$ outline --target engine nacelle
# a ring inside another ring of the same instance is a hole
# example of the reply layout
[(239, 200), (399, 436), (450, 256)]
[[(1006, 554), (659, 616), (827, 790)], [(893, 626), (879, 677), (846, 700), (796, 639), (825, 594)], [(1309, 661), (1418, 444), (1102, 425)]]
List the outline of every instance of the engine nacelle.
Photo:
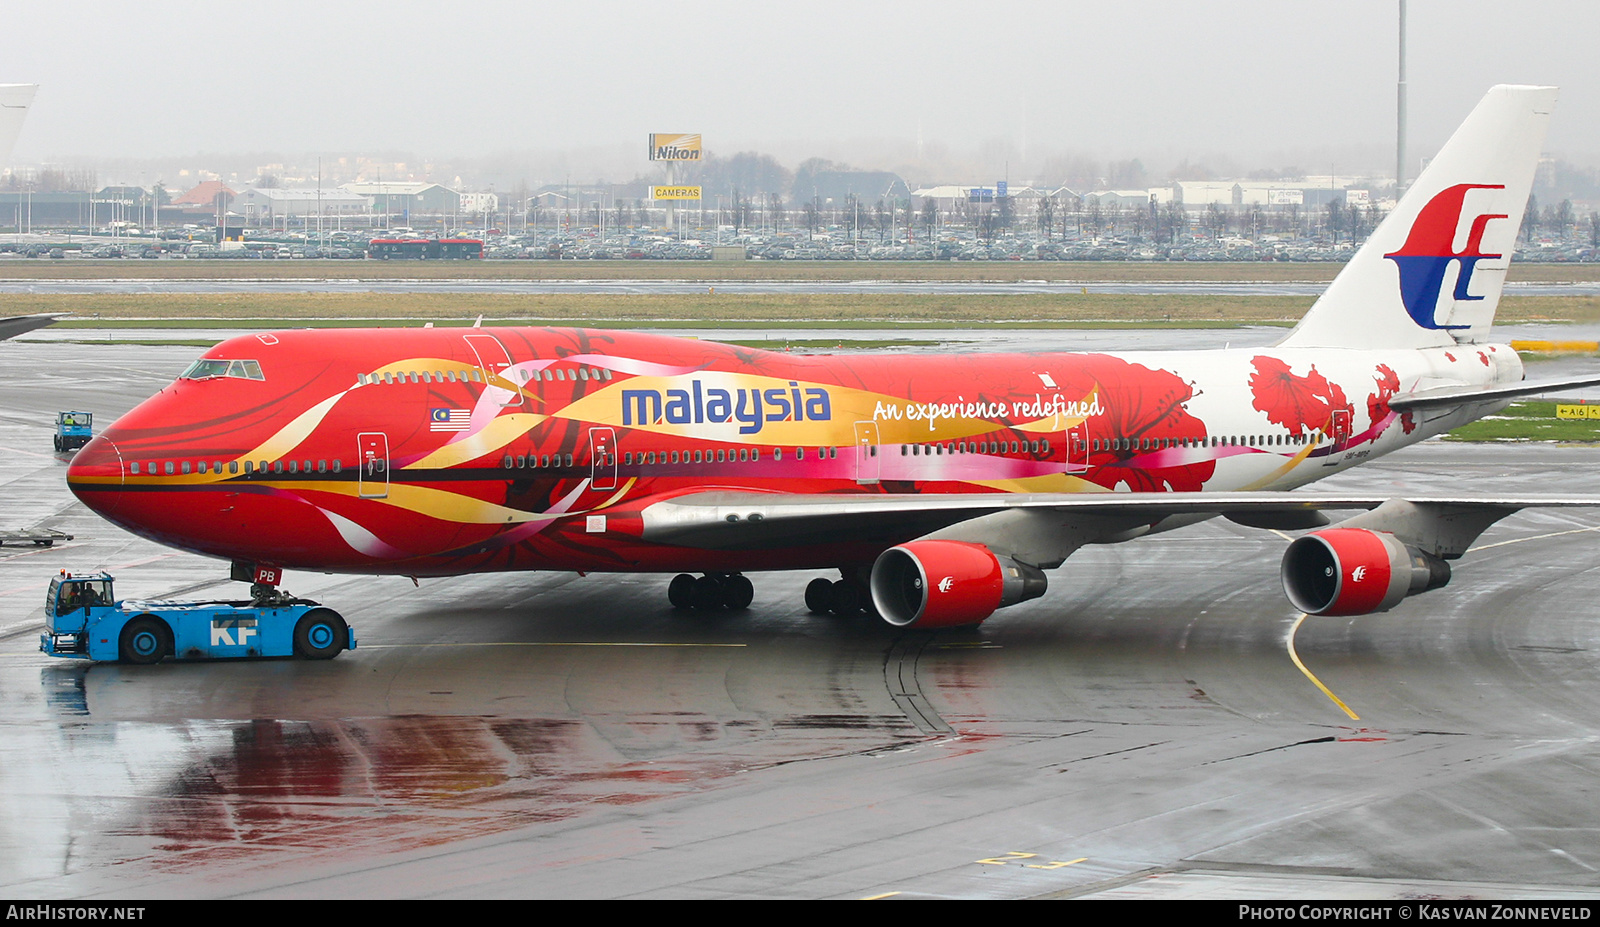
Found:
[(1302, 536), (1291, 543), (1284, 556), (1280, 570), (1285, 593), (1296, 608), (1310, 615), (1348, 616), (1387, 611), (1408, 596), (1447, 585), (1452, 572), (1444, 560), (1402, 543), (1392, 534), (1360, 528), (1331, 528)]
[(889, 549), (878, 557), (870, 573), (870, 594), (879, 613), (889, 624), (901, 627), (932, 628), (979, 624), (997, 609), (1044, 595), (1048, 580), (1041, 570), (997, 555), (984, 545), (950, 540), (918, 540)]

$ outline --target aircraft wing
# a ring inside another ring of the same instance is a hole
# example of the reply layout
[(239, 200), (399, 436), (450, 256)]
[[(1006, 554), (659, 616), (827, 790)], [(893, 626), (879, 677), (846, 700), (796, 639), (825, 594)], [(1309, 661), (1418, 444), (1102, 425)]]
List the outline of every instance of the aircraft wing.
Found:
[(50, 325), (62, 318), (66, 318), (66, 314), (36, 314), (0, 319), (0, 340), (8, 339), (20, 334)]
[(1307, 520), (1323, 510), (1373, 510), (1385, 505), (1428, 510), (1429, 517), (1464, 518), (1487, 525), (1522, 508), (1600, 506), (1600, 495), (1450, 496), (1403, 498), (1379, 495), (1340, 495), (1285, 491), (1277, 492), (1196, 493), (932, 494), (887, 495), (869, 494), (795, 495), (731, 492), (697, 492), (649, 504), (641, 511), (644, 540), (705, 549), (758, 549), (853, 539), (882, 539), (891, 545), (969, 520), (1006, 511), (1036, 511), (1103, 527), (1109, 533), (1152, 525), (1172, 516), (1221, 516), (1254, 527), (1316, 527), (1320, 522)]
[(1453, 387), (1424, 391), (1392, 398), (1388, 404), (1396, 413), (1414, 409), (1445, 406), (1455, 406), (1477, 402), (1502, 400), (1600, 385), (1600, 374), (1558, 380), (1532, 381), (1526, 380), (1512, 385), (1483, 388), (1457, 388)]

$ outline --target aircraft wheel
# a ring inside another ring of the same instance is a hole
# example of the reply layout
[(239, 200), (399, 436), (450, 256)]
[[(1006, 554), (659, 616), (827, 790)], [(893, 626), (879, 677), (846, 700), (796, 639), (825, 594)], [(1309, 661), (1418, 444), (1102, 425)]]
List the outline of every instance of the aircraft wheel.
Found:
[(706, 574), (695, 580), (693, 599), (695, 608), (703, 610), (711, 610), (725, 607), (727, 582), (723, 576), (715, 574)]
[(294, 634), (294, 649), (296, 654), (307, 659), (331, 659), (344, 650), (348, 639), (348, 628), (340, 615), (330, 609), (318, 608), (307, 613), (297, 623)]
[(669, 584), (668, 593), (669, 602), (673, 608), (683, 610), (695, 608), (695, 596), (696, 580), (691, 574), (677, 574)]
[(859, 614), (863, 611), (865, 604), (865, 598), (862, 589), (854, 583), (847, 580), (841, 580), (832, 583), (832, 613), (840, 617), (851, 617)]
[(723, 586), (724, 597), (723, 603), (729, 610), (740, 611), (748, 608), (752, 601), (754, 592), (753, 583), (742, 574), (731, 574), (726, 580)]
[(124, 662), (139, 665), (148, 665), (160, 662), (172, 649), (171, 631), (163, 621), (151, 616), (142, 616), (128, 622), (119, 639), (119, 658)]
[(811, 613), (817, 615), (825, 615), (831, 612), (833, 601), (833, 582), (825, 578), (820, 577), (811, 581), (805, 589), (805, 604)]

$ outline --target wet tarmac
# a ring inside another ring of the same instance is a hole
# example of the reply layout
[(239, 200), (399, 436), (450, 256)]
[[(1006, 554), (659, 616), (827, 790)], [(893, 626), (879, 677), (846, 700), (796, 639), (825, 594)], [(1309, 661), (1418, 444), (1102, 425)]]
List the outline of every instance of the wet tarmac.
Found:
[[(1600, 898), (1600, 511), (1525, 512), (1499, 523), (1458, 563), (1452, 584), (1376, 617), (1298, 620), (1277, 585), (1283, 537), (1223, 523), (1081, 552), (1055, 573), (1047, 596), (1001, 612), (975, 632), (903, 633), (872, 622), (808, 617), (800, 598), (809, 575), (758, 574), (749, 612), (679, 616), (665, 604), (665, 576), (490, 575), (427, 581), (290, 573), (287, 588), (340, 609), (362, 642), (338, 660), (86, 666), (37, 653), (44, 588), (57, 569), (114, 571), (121, 596), (228, 592), (224, 565), (159, 547), (101, 523), (67, 494), (49, 429), (58, 408), (91, 409), (103, 423), (155, 390), (194, 356), (195, 348), (0, 343), (0, 528), (54, 528), (76, 536), (53, 547), (0, 547), (0, 895), (17, 898), (326, 897), (866, 898), (871, 897)], [(1589, 491), (1600, 448), (1427, 443), (1325, 484), (1329, 488), (1433, 492)]]

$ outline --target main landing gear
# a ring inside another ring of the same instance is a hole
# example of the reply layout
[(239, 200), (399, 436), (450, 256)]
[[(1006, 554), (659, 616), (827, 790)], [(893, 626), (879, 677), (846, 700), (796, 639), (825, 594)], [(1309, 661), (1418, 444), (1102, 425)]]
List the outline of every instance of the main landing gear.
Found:
[(805, 602), (811, 613), (818, 615), (834, 615), (840, 617), (852, 617), (864, 614), (876, 614), (866, 583), (847, 577), (833, 582), (825, 578), (814, 579), (808, 585), (805, 592)]
[[(668, 598), (673, 608), (680, 610), (716, 611), (720, 610), (739, 611), (748, 608), (753, 598), (753, 584), (742, 573), (709, 573), (698, 577), (688, 574), (679, 574), (672, 579), (668, 588)], [(835, 581), (819, 578), (812, 580), (805, 590), (805, 604), (812, 614), (845, 617), (877, 614), (865, 581), (846, 574), (846, 578)]]
[(741, 573), (709, 573), (697, 578), (688, 574), (679, 574), (669, 583), (668, 594), (669, 601), (674, 608), (682, 610), (725, 610), (737, 611), (747, 609), (753, 598), (753, 583)]

